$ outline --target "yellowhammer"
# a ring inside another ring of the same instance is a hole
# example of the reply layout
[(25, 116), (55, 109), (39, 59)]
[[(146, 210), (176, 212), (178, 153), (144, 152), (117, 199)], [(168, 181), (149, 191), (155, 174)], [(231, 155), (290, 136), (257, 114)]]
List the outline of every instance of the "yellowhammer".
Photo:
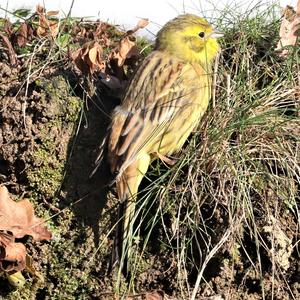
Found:
[(216, 39), (221, 34), (217, 34), (206, 20), (195, 15), (186, 14), (169, 21), (158, 33), (154, 50), (143, 62), (134, 76), (126, 92), (121, 105), (115, 108), (107, 135), (103, 144), (107, 149), (111, 172), (116, 175), (116, 183), (119, 201), (126, 201), (126, 207), (123, 224), (123, 250), (131, 246), (128, 240), (131, 236), (132, 226), (131, 222), (135, 208), (135, 200), (139, 185), (152, 160), (159, 158), (168, 162), (167, 156), (180, 149), (206, 110), (211, 96), (212, 62), (219, 49)]

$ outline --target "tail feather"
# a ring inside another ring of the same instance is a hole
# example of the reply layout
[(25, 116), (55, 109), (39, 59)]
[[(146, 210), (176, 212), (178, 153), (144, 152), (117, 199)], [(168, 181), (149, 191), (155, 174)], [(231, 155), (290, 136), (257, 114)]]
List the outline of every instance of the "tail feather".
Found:
[(137, 161), (129, 166), (127, 168), (118, 178), (116, 183), (118, 195), (119, 200), (125, 205), (125, 209), (123, 217), (122, 231), (123, 233), (121, 247), (122, 248), (120, 258), (121, 256), (120, 267), (124, 269), (126, 274), (129, 267), (129, 260), (131, 253), (132, 248), (133, 230), (134, 216), (135, 210), (136, 198), (139, 186), (147, 170), (151, 160), (149, 155), (145, 154), (142, 158)]

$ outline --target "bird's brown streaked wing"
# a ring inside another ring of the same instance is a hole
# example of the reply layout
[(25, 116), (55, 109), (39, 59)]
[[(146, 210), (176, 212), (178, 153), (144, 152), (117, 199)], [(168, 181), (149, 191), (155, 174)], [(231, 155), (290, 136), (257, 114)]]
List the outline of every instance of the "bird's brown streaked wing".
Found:
[[(189, 99), (196, 89), (201, 88), (196, 84), (200, 82), (197, 73), (192, 71), (190, 66), (185, 66), (181, 63), (169, 58), (163, 58), (160, 53), (155, 53), (143, 63), (133, 80), (126, 94), (122, 105), (116, 108), (113, 118), (108, 147), (110, 164), (113, 172), (121, 173), (128, 165), (138, 158), (140, 153), (164, 134), (169, 123), (185, 105), (189, 105)], [(191, 85), (187, 84), (186, 80), (191, 80)], [(184, 76), (185, 84), (181, 84)], [(138, 85), (142, 89), (136, 89)], [(155, 55), (158, 55), (153, 59)]]

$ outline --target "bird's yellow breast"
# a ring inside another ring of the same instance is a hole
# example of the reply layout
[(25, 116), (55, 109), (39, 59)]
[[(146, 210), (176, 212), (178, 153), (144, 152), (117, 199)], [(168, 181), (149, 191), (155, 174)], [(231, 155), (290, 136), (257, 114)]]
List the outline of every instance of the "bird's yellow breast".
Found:
[[(164, 129), (160, 135), (145, 149), (148, 154), (158, 153), (164, 155), (168, 155), (180, 150), (190, 134), (199, 123), (201, 118), (207, 109), (209, 102), (211, 91), (211, 75), (200, 66), (194, 66), (187, 64), (183, 69), (181, 73), (180, 80), (175, 83), (171, 88), (185, 91), (181, 94), (182, 101), (178, 103), (179, 109), (165, 125)], [(173, 97), (179, 97), (175, 92)], [(182, 83), (184, 87), (180, 86)]]

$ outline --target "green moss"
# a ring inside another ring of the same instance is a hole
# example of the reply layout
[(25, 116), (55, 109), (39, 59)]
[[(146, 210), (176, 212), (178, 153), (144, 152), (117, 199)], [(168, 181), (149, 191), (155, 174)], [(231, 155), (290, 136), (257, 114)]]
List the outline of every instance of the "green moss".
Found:
[(57, 169), (52, 169), (48, 166), (44, 166), (44, 167), (37, 169), (31, 173), (30, 173), (28, 177), (30, 181), (31, 185), (36, 191), (48, 196), (53, 196), (55, 192), (59, 187), (62, 179), (63, 174), (62, 176), (63, 167), (61, 166)]
[(53, 197), (60, 186), (63, 178), (67, 155), (69, 141), (72, 135), (74, 127), (78, 118), (78, 114), (80, 109), (80, 99), (72, 95), (72, 91), (68, 83), (64, 77), (60, 75), (49, 79), (42, 78), (35, 81), (36, 87), (41, 90), (40, 95), (39, 104), (46, 109), (42, 112), (48, 121), (39, 131), (37, 135), (39, 142), (32, 155), (34, 168), (27, 171), (27, 178), (32, 189), (43, 197)]

